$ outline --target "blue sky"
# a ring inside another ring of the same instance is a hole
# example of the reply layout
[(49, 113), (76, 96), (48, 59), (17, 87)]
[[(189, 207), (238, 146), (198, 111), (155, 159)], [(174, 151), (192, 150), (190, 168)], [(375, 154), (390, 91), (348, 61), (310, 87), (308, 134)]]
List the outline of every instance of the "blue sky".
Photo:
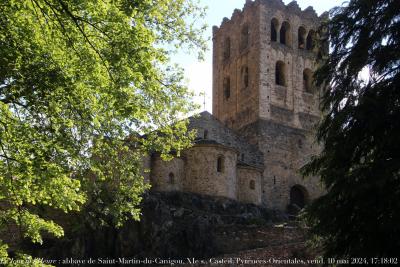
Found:
[[(190, 89), (198, 95), (202, 92), (204, 92), (206, 101), (205, 109), (211, 112), (212, 100), (212, 43), (210, 40), (208, 45), (209, 49), (205, 56), (205, 60), (201, 62), (198, 61), (196, 54), (192, 54), (178, 53), (173, 59), (173, 61), (181, 65), (185, 70), (186, 81)], [(206, 38), (210, 38), (212, 31), (212, 26), (215, 25), (219, 26), (225, 16), (226, 17), (230, 18), (234, 8), (242, 9), (245, 2), (245, 0), (200, 0), (200, 5), (208, 7), (207, 14), (205, 20), (206, 24), (209, 26), (206, 34)], [(341, 5), (345, 0), (298, 0), (297, 2), (301, 9), (304, 9), (311, 5), (319, 15), (335, 6)], [(205, 97), (195, 97), (193, 100), (201, 106), (199, 111), (204, 110), (203, 102)], [(286, 4), (291, 3), (291, 0), (282, 0)]]

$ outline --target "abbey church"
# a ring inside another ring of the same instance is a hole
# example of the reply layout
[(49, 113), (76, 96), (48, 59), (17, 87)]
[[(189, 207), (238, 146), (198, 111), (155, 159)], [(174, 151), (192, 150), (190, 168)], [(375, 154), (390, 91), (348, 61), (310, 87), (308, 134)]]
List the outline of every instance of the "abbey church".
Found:
[(194, 146), (183, 152), (181, 157), (166, 162), (154, 154), (146, 162), (146, 167), (150, 169), (149, 178), (153, 190), (167, 191), (176, 190), (208, 195), (225, 197), (274, 209), (286, 210), (292, 206), (302, 208), (306, 203), (324, 192), (317, 177), (303, 179), (298, 171), (319, 149), (314, 139), (315, 126), (320, 118), (319, 102), (320, 94), (319, 90), (313, 87), (312, 78), (316, 65), (315, 33), (322, 20), (324, 15), (318, 17), (312, 7), (301, 10), (295, 0), (286, 6), (281, 0), (247, 0), (242, 10), (235, 9), (230, 19), (224, 18), (220, 27), (213, 26), (213, 114), (205, 112), (190, 119), (189, 128), (198, 130)]

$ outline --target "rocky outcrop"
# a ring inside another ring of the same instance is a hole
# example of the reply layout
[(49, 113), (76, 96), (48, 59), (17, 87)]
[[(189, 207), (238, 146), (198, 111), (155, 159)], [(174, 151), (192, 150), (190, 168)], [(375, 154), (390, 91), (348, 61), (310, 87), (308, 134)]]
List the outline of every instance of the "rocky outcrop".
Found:
[(272, 218), (270, 212), (264, 208), (251, 204), (243, 204), (236, 201), (224, 198), (218, 198), (180, 192), (150, 192), (144, 198), (142, 205), (142, 214), (140, 222), (129, 221), (120, 229), (106, 227), (96, 230), (87, 225), (78, 229), (68, 229), (66, 237), (61, 240), (47, 239), (44, 246), (33, 248), (33, 253), (39, 257), (58, 259), (72, 258), (76, 259), (129, 257), (130, 258), (172, 258), (176, 259), (189, 257), (206, 258), (226, 253), (221, 245), (220, 230), (236, 226), (265, 225), (271, 222)]

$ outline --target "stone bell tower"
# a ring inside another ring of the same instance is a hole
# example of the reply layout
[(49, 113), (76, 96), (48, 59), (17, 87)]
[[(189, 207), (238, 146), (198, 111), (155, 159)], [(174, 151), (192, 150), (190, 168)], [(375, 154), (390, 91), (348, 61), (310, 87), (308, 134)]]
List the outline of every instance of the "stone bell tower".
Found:
[(230, 19), (224, 17), (221, 27), (213, 27), (213, 115), (226, 125), (246, 137), (249, 142), (256, 144), (263, 153), (265, 169), (262, 180), (262, 200), (266, 206), (283, 210), (293, 207), (302, 207), (311, 199), (321, 194), (322, 189), (317, 178), (303, 180), (299, 173), (300, 167), (309, 160), (310, 156), (318, 151), (318, 146), (313, 139), (315, 125), (320, 118), (319, 102), (320, 92), (312, 83), (313, 72), (316, 68), (316, 54), (315, 37), (316, 31), (322, 20), (311, 7), (301, 10), (295, 0), (286, 6), (281, 0), (247, 0), (242, 10), (236, 9)]

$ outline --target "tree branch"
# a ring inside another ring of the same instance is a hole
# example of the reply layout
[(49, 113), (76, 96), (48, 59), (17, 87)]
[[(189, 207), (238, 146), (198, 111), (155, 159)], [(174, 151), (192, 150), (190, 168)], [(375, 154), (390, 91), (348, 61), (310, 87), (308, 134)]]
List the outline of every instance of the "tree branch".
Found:
[(106, 69), (112, 81), (113, 80), (114, 81), (113, 77), (109, 68), (106, 63), (106, 61), (101, 54), (97, 49), (92, 43), (87, 35), (83, 29), (79, 24), (79, 21), (76, 16), (74, 16), (68, 8), (66, 4), (61, 0), (58, 0), (63, 10), (73, 21), (76, 26), (83, 36), (86, 41), (99, 57)]

